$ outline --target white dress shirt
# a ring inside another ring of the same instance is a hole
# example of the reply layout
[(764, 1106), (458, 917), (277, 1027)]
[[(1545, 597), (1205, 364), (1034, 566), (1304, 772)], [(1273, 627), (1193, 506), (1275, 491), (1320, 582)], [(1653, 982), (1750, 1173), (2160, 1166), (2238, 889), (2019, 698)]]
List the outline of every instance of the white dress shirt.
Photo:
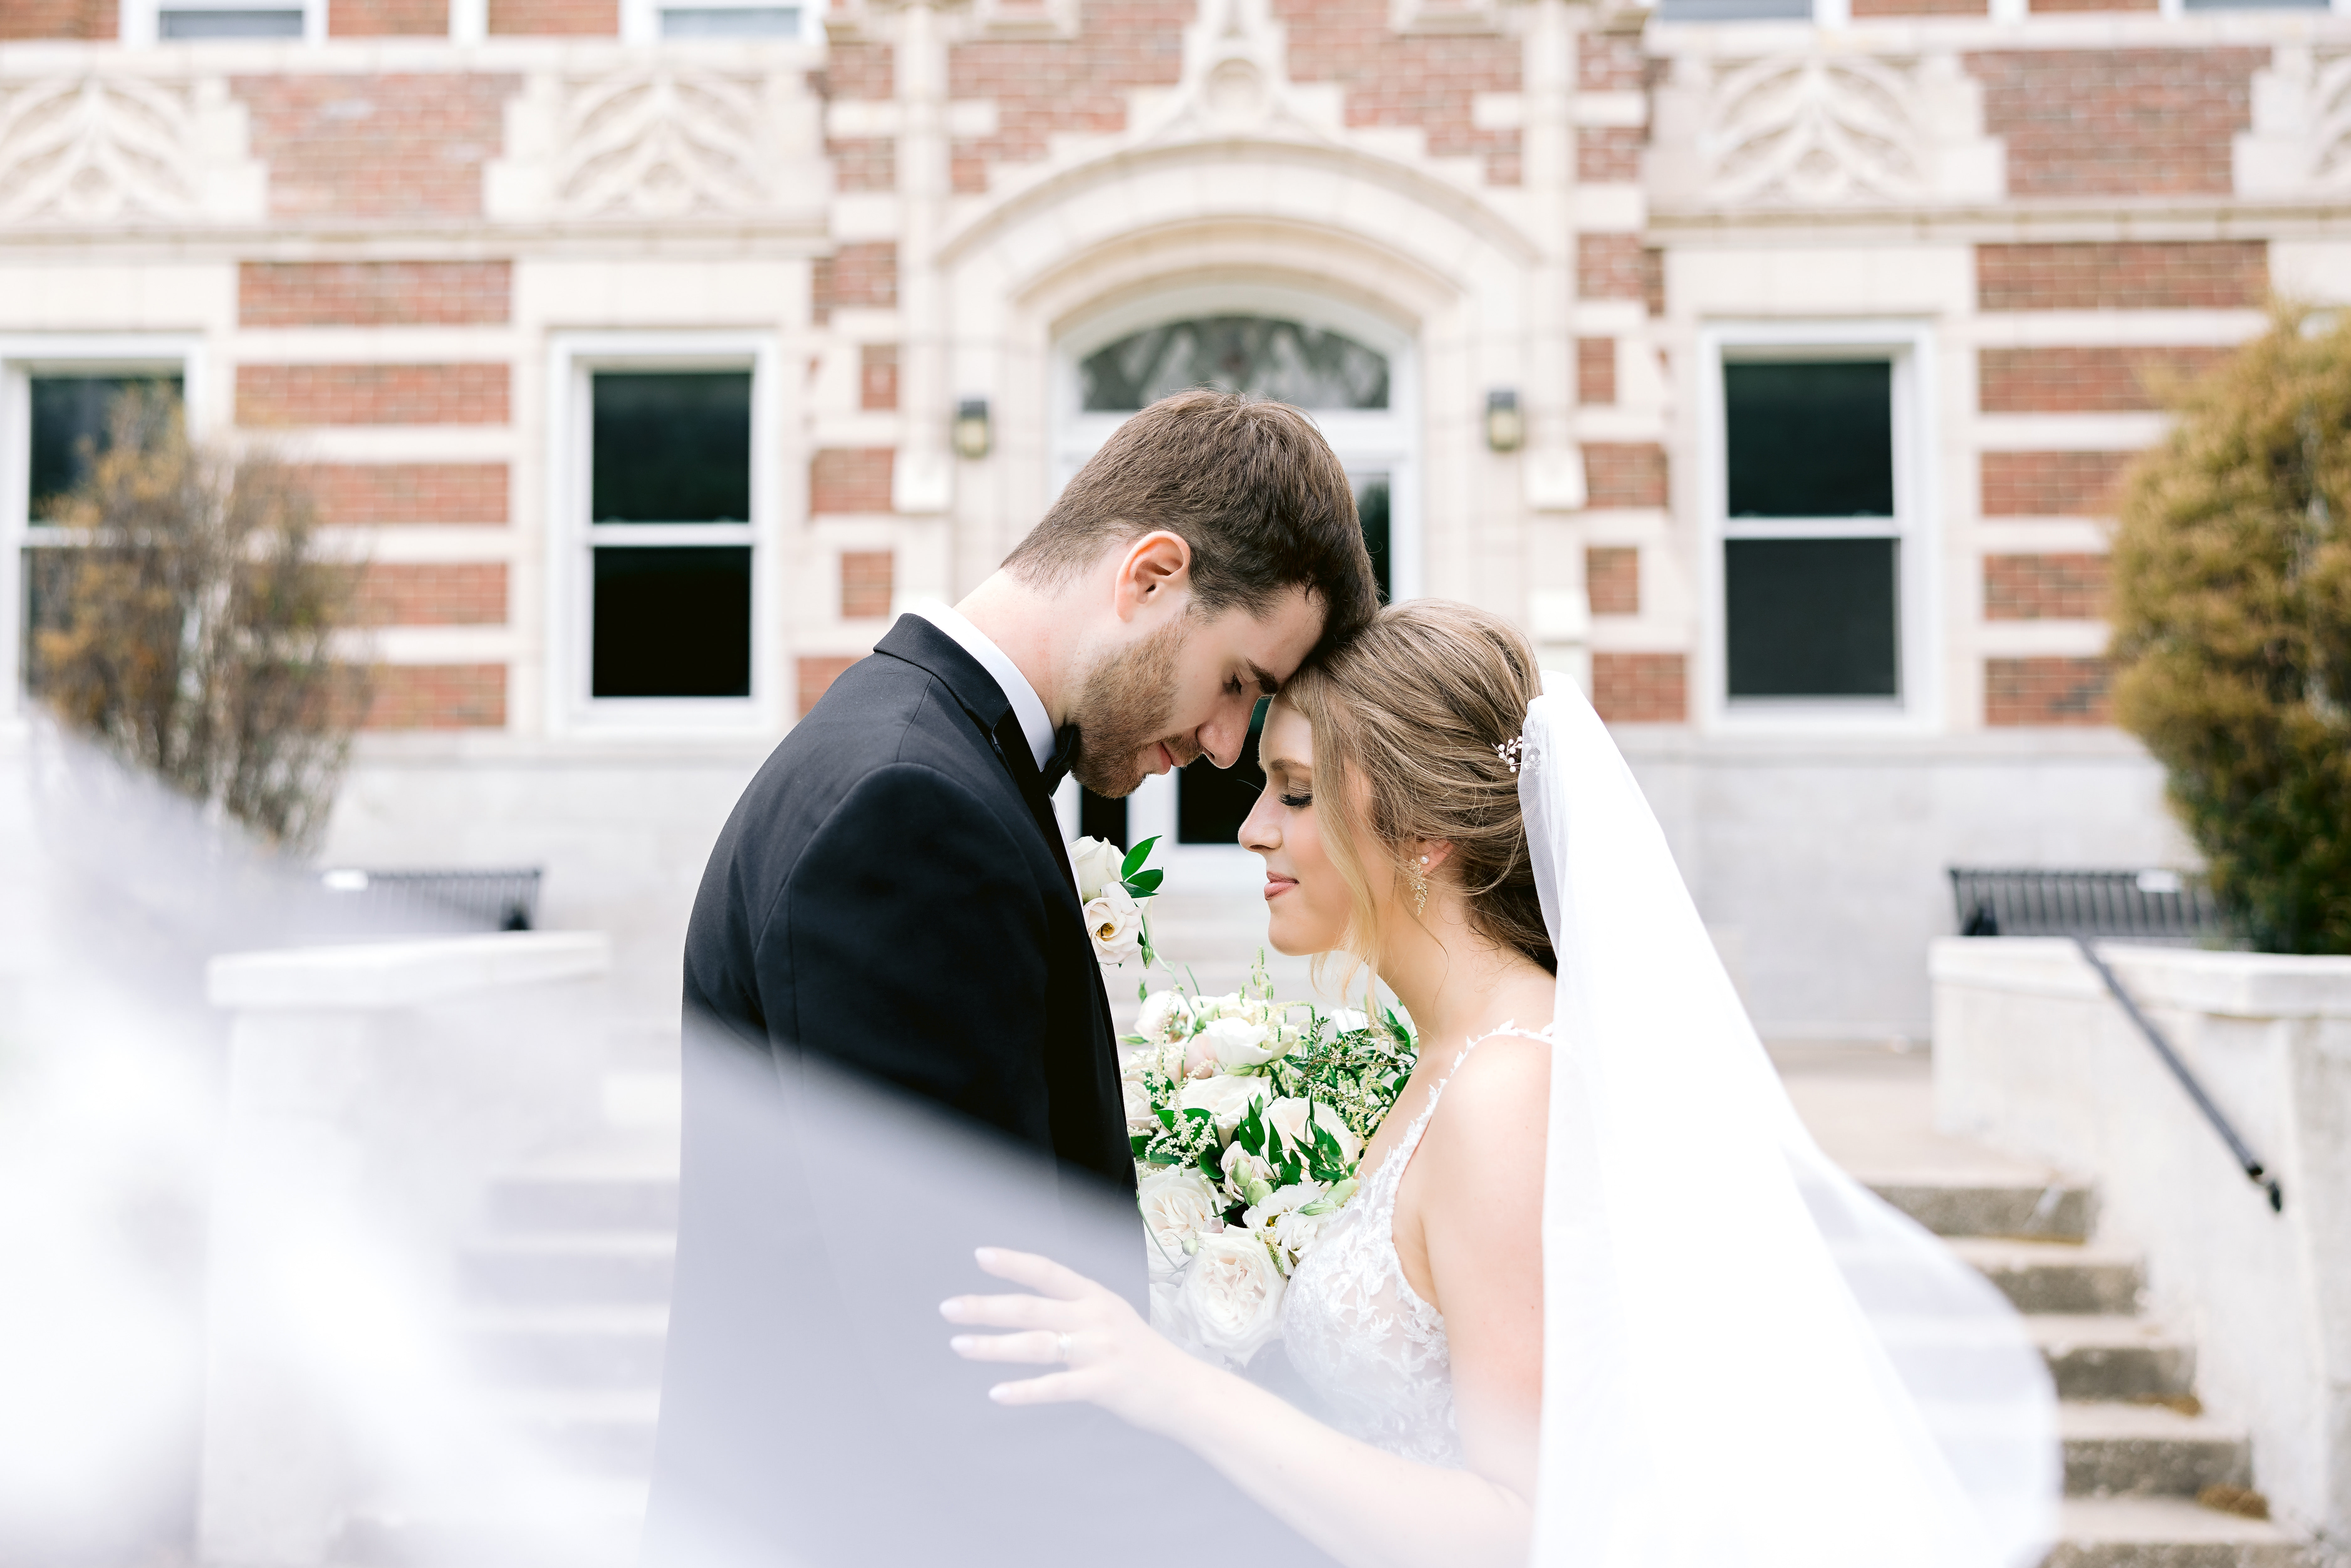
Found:
[(943, 601), (929, 601), (907, 606), (907, 612), (921, 616), (956, 643), (989, 674), (1008, 699), (1040, 771), (1057, 750), (1057, 735), (1040, 698), (1017, 664), (998, 646), (967, 618)]

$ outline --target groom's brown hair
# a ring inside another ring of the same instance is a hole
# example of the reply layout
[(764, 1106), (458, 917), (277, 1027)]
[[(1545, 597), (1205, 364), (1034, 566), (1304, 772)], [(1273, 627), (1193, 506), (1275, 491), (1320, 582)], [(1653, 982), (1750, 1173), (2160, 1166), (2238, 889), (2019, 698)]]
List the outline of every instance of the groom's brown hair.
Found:
[(1362, 532), (1351, 484), (1339, 460), (1308, 417), (1293, 406), (1205, 387), (1174, 394), (1144, 409), (1118, 428), (1003, 563), (1017, 578), (1047, 587), (1091, 566), (1107, 547), (1163, 528), (1186, 540), (1195, 604), (1206, 615), (1237, 606), (1261, 615), (1285, 590), (1304, 586), (1320, 601), (1324, 612), (1323, 643), (1333, 645), (1370, 620), (1378, 606), (1376, 579)]

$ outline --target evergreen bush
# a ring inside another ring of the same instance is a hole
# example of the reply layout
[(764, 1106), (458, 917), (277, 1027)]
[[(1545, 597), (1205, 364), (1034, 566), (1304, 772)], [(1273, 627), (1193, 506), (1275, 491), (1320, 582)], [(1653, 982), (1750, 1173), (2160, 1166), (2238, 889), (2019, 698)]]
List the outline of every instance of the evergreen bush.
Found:
[(2201, 380), (2173, 391), (2179, 419), (2168, 439), (2136, 465), (2127, 481), (2113, 555), (2115, 701), (2118, 722), (2139, 737), (2168, 769), (2169, 799), (2209, 862), (2213, 892), (2230, 919), (2262, 951), (2351, 954), (2351, 315), (2279, 306), (2269, 330)]

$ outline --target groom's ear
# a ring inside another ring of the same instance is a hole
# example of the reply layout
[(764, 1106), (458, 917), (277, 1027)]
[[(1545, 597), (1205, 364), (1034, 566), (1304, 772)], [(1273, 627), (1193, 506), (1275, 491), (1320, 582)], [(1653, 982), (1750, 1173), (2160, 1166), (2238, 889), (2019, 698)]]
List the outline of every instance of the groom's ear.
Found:
[(1120, 619), (1126, 622), (1147, 611), (1159, 611), (1189, 596), (1192, 549), (1181, 536), (1166, 530), (1154, 530), (1130, 542), (1119, 555), (1113, 582), (1114, 610)]

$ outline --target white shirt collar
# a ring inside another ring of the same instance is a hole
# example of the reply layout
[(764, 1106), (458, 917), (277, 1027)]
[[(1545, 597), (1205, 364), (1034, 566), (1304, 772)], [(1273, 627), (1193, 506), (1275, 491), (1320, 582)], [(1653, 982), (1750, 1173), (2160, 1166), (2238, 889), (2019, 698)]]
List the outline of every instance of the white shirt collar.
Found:
[(1008, 701), (1040, 771), (1055, 753), (1058, 739), (1046, 709), (1027, 677), (999, 646), (955, 609), (941, 601), (925, 601), (907, 606), (907, 611), (926, 620), (968, 653), (994, 679)]

